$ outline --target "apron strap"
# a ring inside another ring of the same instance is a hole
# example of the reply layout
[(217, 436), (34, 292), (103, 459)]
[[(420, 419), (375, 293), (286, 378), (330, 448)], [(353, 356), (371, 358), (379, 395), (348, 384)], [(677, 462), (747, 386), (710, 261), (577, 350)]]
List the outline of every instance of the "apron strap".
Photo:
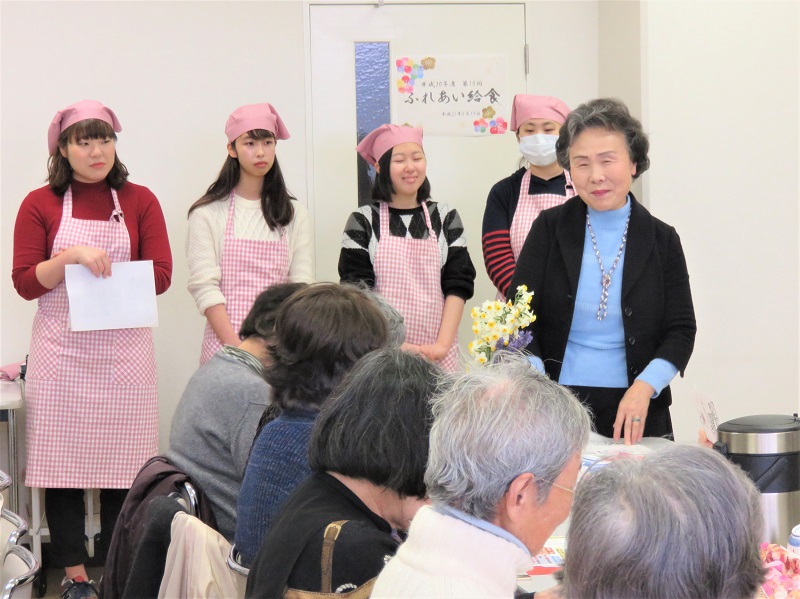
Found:
[(224, 236), (229, 238), (233, 238), (234, 234), (234, 220), (235, 198), (235, 191), (231, 190), (229, 197), (229, 207), (224, 235)]
[(71, 186), (68, 186), (64, 194), (62, 202), (62, 223), (65, 218), (68, 219), (72, 217), (73, 195), (72, 196)]
[(427, 201), (423, 201), (421, 204), (423, 211), (426, 224), (427, 228), (429, 232), (429, 236), (436, 242), (436, 235), (433, 229), (429, 213), (427, 206)]
[(111, 215), (110, 220), (114, 220), (117, 222), (122, 222), (124, 219), (124, 214), (121, 208), (119, 203), (117, 191), (111, 187), (112, 202), (113, 200), (114, 208)]
[(564, 173), (566, 181), (565, 188), (565, 194), (568, 199), (576, 195), (570, 173), (567, 169), (564, 169)]
[(380, 230), (380, 240), (388, 239), (389, 234), (389, 220), (390, 216), (389, 212), (388, 203), (384, 201), (379, 201), (379, 218), (380, 222), (379, 226)]

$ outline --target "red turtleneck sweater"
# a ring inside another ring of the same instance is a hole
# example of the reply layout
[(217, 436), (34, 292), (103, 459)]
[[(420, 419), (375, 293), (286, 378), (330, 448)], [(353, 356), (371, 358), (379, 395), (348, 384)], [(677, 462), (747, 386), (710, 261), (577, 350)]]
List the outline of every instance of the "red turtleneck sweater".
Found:
[[(28, 300), (36, 299), (50, 291), (39, 283), (35, 271), (38, 264), (50, 258), (54, 242), (62, 217), (63, 198), (54, 194), (48, 185), (31, 192), (22, 202), (15, 222), (12, 279), (18, 294)], [(156, 293), (160, 294), (167, 290), (171, 281), (172, 259), (166, 226), (161, 208), (155, 195), (146, 187), (127, 182), (117, 192), (131, 244), (131, 260), (153, 260), (154, 268)], [(71, 186), (73, 197), (73, 217), (78, 219), (107, 221), (110, 217), (114, 207), (110, 189), (105, 182), (89, 184), (73, 181)]]

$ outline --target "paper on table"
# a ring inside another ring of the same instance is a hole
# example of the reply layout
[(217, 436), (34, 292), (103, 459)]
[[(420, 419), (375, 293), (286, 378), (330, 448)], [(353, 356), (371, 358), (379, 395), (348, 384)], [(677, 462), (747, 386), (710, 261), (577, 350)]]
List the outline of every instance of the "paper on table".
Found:
[(152, 260), (113, 263), (112, 276), (106, 278), (95, 277), (87, 267), (75, 264), (65, 266), (65, 278), (70, 310), (70, 324), (73, 331), (81, 331), (149, 327), (153, 327), (158, 325), (153, 264)]
[(563, 566), (566, 549), (566, 541), (564, 537), (558, 537), (554, 536), (549, 538), (542, 549), (537, 555), (533, 556), (534, 564), (533, 568), (527, 571), (527, 574), (531, 576), (551, 574), (555, 572)]
[(631, 445), (625, 445), (622, 441), (616, 442), (611, 439), (592, 432), (589, 442), (582, 454), (582, 465), (584, 468), (591, 467), (595, 462), (605, 459), (610, 459), (623, 456), (636, 456), (641, 457), (649, 453), (653, 450), (653, 445), (657, 446), (663, 443), (672, 443), (662, 439), (645, 437), (639, 444)]

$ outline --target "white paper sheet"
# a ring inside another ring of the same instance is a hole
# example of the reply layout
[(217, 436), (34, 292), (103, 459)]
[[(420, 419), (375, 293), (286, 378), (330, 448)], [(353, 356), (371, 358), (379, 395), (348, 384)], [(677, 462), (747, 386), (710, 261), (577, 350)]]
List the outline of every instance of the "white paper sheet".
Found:
[(89, 269), (81, 265), (67, 265), (65, 269), (65, 278), (70, 310), (70, 323), (73, 331), (81, 331), (149, 327), (154, 327), (158, 325), (153, 262), (149, 260), (128, 262), (112, 263), (112, 276), (105, 278), (94, 276)]
[(701, 423), (706, 435), (707, 439), (713, 443), (717, 442), (717, 430), (719, 423), (719, 418), (711, 395), (694, 390), (691, 393), (699, 412)]
[(610, 438), (605, 437), (593, 432), (590, 436), (590, 440), (582, 455), (581, 476), (599, 462), (625, 456), (643, 457), (654, 450), (662, 447), (674, 445), (673, 441), (656, 437), (644, 437), (637, 445), (625, 445), (622, 440), (615, 442)]

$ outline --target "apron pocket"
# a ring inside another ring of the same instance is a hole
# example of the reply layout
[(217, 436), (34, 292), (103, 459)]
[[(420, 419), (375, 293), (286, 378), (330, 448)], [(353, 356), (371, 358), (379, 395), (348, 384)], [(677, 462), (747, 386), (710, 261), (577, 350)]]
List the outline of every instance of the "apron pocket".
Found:
[(66, 332), (65, 326), (62, 320), (50, 317), (38, 311), (34, 320), (30, 350), (30, 355), (27, 373), (27, 378), (50, 381), (56, 379), (58, 375), (59, 364), (63, 355), (63, 344)]
[(115, 330), (114, 347), (113, 378), (115, 384), (132, 386), (155, 385), (157, 380), (152, 331), (148, 328), (134, 328)]

